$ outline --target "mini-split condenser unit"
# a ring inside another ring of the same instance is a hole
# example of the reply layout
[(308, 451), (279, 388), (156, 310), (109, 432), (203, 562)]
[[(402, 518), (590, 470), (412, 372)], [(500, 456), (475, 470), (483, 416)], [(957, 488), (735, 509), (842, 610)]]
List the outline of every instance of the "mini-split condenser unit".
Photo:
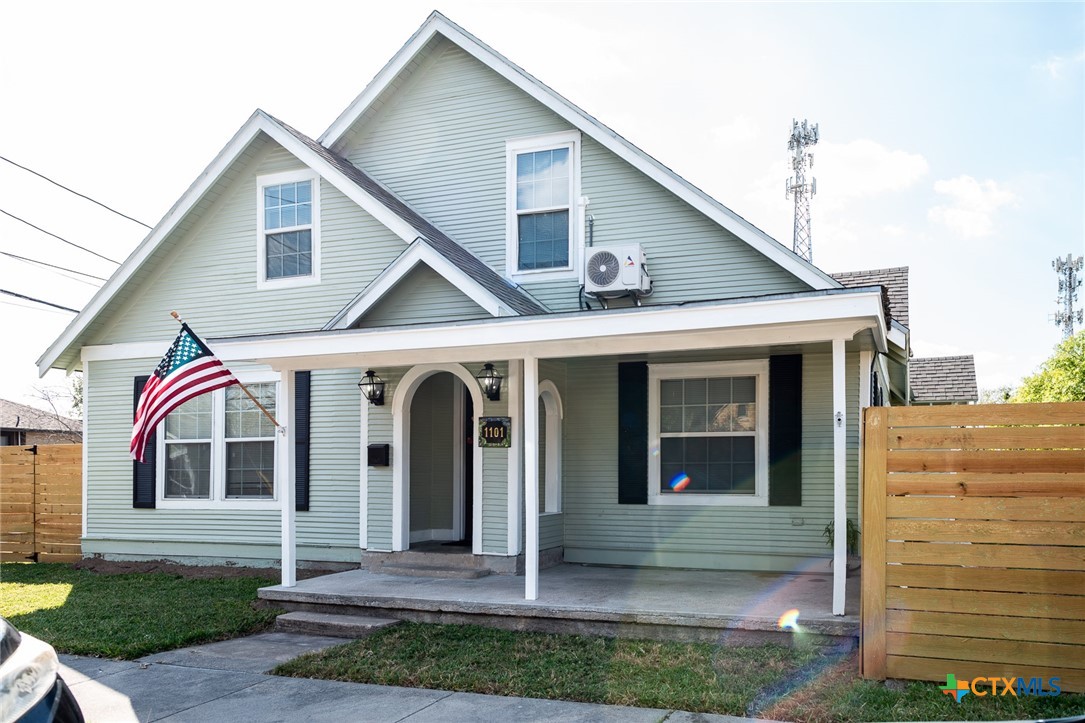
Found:
[(586, 251), (584, 292), (603, 298), (615, 298), (625, 296), (643, 296), (651, 293), (651, 280), (647, 272), (646, 257), (640, 243), (630, 243), (621, 245), (588, 247)]

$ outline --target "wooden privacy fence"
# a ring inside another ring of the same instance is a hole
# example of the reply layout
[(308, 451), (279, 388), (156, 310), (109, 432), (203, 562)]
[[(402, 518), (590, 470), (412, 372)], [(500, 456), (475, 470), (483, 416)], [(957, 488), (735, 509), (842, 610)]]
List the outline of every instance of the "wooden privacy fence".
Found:
[(80, 543), (82, 520), (82, 444), (69, 445), (49, 445), (0, 447), (0, 561), (33, 560), (57, 562), (76, 562), (82, 557)]
[(1062, 690), (1085, 691), (1085, 402), (1052, 404), (871, 408), (865, 414), (862, 562), (862, 676), (874, 679), (901, 678), (945, 681), (948, 673), (960, 680), (984, 677), (1058, 678)]

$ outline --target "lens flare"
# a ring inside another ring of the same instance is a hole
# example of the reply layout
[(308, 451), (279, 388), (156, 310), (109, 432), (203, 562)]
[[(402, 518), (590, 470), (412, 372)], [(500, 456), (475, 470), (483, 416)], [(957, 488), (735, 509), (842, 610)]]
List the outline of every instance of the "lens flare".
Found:
[(798, 632), (798, 623), (797, 623), (800, 612), (798, 609), (790, 609), (781, 615), (778, 622), (778, 627), (781, 629), (790, 629)]
[(682, 491), (690, 484), (691, 480), (689, 476), (684, 472), (680, 472), (671, 479), (669, 483), (670, 488), (674, 491)]

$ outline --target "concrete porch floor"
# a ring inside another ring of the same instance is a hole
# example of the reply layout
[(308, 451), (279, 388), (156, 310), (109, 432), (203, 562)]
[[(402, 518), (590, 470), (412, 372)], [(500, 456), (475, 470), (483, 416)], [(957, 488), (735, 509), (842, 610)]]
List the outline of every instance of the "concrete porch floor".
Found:
[(495, 575), (471, 580), (398, 576), (357, 569), (300, 581), (292, 588), (277, 586), (260, 589), (259, 598), (289, 610), (306, 610), (329, 613), (379, 615), (426, 622), (466, 622), (505, 628), (666, 639), (718, 641), (729, 634), (738, 639), (793, 634), (779, 631), (778, 618), (789, 609), (799, 609), (799, 630), (824, 636), (856, 638), (859, 632), (859, 576), (848, 578), (846, 616), (831, 615), (832, 575), (826, 561), (813, 561), (806, 571), (793, 574), (589, 566), (565, 563), (540, 571), (538, 601), (525, 601), (523, 576)]

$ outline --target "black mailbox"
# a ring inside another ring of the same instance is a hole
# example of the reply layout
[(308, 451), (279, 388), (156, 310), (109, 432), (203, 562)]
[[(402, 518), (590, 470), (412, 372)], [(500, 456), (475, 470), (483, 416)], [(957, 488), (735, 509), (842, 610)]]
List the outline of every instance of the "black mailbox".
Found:
[(386, 467), (390, 465), (390, 445), (386, 443), (384, 444), (369, 444), (367, 450), (367, 465), (373, 467)]

